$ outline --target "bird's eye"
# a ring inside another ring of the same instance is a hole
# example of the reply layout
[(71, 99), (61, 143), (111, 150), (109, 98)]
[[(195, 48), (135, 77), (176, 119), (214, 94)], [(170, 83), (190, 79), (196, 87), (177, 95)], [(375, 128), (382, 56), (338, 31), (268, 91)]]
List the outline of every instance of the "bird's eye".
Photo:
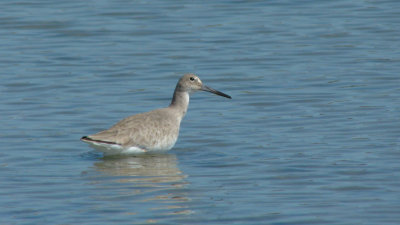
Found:
[(193, 81), (195, 80), (194, 77), (190, 77), (190, 80)]

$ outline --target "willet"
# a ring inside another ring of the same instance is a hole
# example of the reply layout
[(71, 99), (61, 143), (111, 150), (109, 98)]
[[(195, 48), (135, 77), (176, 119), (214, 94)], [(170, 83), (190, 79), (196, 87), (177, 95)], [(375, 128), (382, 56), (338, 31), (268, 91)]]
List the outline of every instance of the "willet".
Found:
[(116, 154), (126, 154), (159, 151), (165, 151), (171, 149), (175, 144), (179, 134), (180, 124), (187, 111), (189, 100), (189, 94), (200, 90), (210, 92), (227, 98), (231, 98), (231, 96), (206, 86), (202, 82), (195, 74), (186, 74), (180, 78), (176, 86), (171, 103), (168, 107), (158, 109), (148, 112), (137, 114), (126, 118), (120, 121), (108, 129), (92, 135), (82, 137), (81, 140), (90, 144), (95, 148), (101, 151), (107, 155)]

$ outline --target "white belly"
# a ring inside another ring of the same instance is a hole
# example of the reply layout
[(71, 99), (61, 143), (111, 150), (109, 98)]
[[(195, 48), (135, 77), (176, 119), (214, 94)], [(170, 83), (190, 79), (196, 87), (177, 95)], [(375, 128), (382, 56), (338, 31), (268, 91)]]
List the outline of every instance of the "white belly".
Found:
[(106, 155), (123, 155), (136, 154), (140, 154), (148, 152), (158, 152), (165, 151), (169, 150), (175, 145), (177, 138), (164, 138), (156, 143), (155, 145), (143, 147), (133, 146), (122, 146), (117, 144), (113, 144), (94, 142), (88, 142), (92, 147)]

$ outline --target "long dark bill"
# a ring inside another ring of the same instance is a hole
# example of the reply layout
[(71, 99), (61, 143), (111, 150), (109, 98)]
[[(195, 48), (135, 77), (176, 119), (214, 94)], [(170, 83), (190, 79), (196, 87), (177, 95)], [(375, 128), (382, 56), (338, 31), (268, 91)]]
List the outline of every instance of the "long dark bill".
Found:
[(231, 99), (231, 96), (230, 96), (226, 94), (211, 88), (207, 86), (203, 85), (201, 90), (213, 93), (217, 95), (218, 95)]

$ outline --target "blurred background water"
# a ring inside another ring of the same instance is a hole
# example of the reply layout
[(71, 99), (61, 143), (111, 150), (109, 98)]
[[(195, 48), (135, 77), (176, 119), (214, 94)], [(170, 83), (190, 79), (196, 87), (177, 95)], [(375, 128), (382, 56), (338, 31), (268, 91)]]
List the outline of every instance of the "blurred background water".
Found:
[[(382, 1), (132, 1), (47, 1), (6, 1), (0, 1), (0, 68), (0, 224), (248, 224), (400, 224), (400, 84), (400, 3), (394, 0)], [(194, 93), (177, 144), (169, 153), (141, 156), (104, 158), (78, 139), (82, 136), (105, 129), (126, 116), (168, 105), (178, 78), (186, 72), (196, 72), (207, 85), (232, 95), (232, 101), (206, 93)]]

